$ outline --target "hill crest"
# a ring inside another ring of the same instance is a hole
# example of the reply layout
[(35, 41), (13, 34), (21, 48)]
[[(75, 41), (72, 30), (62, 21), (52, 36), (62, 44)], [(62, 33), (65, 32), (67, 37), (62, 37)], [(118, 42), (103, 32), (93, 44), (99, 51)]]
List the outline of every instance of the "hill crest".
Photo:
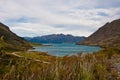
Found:
[(62, 34), (52, 34), (50, 35), (46, 35), (38, 37), (32, 37), (34, 38), (28, 37), (24, 37), (25, 39), (31, 42), (45, 43), (76, 43), (76, 42), (84, 40), (86, 38), (83, 36), (79, 37), (77, 36), (73, 36), (69, 34), (66, 35)]
[(10, 30), (8, 26), (7, 26), (2, 23), (0, 23), (0, 50), (26, 50), (30, 48), (32, 48), (30, 44), (28, 43), (30, 42), (28, 42), (24, 39), (18, 36)]
[(116, 19), (118, 20), (115, 20), (111, 22), (109, 22), (104, 25), (100, 28), (94, 33), (87, 38), (81, 42), (80, 42), (76, 44), (90, 45), (96, 45), (104, 47), (120, 47), (120, 19)]

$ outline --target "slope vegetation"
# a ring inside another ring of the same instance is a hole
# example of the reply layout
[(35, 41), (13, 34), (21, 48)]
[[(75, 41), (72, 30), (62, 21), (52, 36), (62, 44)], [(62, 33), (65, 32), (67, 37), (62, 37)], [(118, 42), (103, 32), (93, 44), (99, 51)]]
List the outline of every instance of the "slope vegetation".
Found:
[(116, 20), (115, 20), (109, 23), (109, 22), (104, 25), (100, 28), (94, 33), (83, 41), (78, 43), (78, 44), (89, 45), (96, 45), (104, 47), (113, 47), (120, 48), (120, 19)]
[(9, 28), (7, 28), (9, 27), (1, 23), (0, 24), (0, 50), (5, 50), (5, 51), (9, 50), (7, 51), (11, 50), (9, 51), (14, 50), (26, 50), (32, 47), (31, 46), (29, 43), (30, 42), (28, 42), (22, 38), (16, 35), (15, 33), (11, 32)]

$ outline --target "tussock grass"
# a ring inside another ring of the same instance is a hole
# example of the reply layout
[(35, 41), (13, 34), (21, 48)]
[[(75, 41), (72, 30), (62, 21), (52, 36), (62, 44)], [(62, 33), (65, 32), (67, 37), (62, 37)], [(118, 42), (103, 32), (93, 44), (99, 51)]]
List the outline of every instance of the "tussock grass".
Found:
[[(120, 63), (120, 54), (117, 53), (119, 52), (113, 51), (113, 52), (109, 54), (105, 54), (109, 52), (107, 52), (101, 51), (96, 53), (83, 55), (81, 53), (77, 55), (60, 57), (51, 56), (46, 54), (32, 52), (28, 54), (24, 52), (18, 53), (16, 54), (18, 54), (26, 57), (18, 58), (14, 57), (11, 55), (10, 54), (9, 58), (4, 58), (9, 55), (8, 54), (4, 54), (1, 58), (0, 63), (0, 80), (120, 80), (120, 77), (116, 70), (114, 63)], [(30, 58), (31, 58), (48, 61), (50, 62), (50, 64), (46, 64), (29, 59)]]

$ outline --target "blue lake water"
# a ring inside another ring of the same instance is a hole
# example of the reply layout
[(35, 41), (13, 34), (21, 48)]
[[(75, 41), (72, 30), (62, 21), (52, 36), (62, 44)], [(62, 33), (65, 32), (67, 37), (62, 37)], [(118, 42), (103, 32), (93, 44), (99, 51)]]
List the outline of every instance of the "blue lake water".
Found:
[(101, 50), (101, 48), (96, 46), (88, 46), (82, 45), (68, 44), (64, 43), (66, 44), (50, 44), (53, 46), (45, 46), (33, 47), (35, 48), (34, 51), (47, 52), (52, 55), (59, 56), (72, 55), (74, 55), (80, 52), (87, 53), (91, 53)]

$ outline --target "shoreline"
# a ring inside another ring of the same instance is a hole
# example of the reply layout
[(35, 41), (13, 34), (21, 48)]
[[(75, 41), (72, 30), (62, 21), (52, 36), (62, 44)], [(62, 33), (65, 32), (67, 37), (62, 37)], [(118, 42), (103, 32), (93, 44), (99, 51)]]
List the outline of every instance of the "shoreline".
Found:
[[(94, 52), (97, 52), (104, 49), (98, 46), (89, 46), (89, 45), (83, 45), (80, 47), (75, 44), (74, 44), (73, 46), (70, 45), (67, 45), (67, 47), (71, 46), (70, 47), (73, 47), (74, 48), (74, 45), (76, 48), (75, 49), (78, 49), (76, 51), (73, 49), (73, 51), (75, 51), (75, 52), (73, 52), (72, 51), (70, 53), (69, 48), (64, 48), (68, 50), (66, 52), (64, 52), (64, 49), (60, 49), (60, 51), (58, 50), (58, 52), (55, 53), (55, 51), (53, 51), (53, 53), (51, 51), (49, 52), (49, 48), (51, 49), (50, 47), (48, 47), (44, 49), (48, 49), (48, 50), (45, 51), (45, 50), (42, 51), (41, 49), (42, 49), (42, 46), (35, 46), (34, 49), (31, 49), (29, 51), (37, 51), (37, 52), (44, 52), (50, 55), (52, 55), (52, 56), (58, 56), (58, 57), (62, 57), (68, 55), (68, 56), (77, 55), (77, 54), (82, 52), (83, 54), (87, 54), (87, 53), (93, 54)], [(93, 49), (93, 50), (89, 51), (89, 49), (88, 50), (85, 50), (87, 46), (90, 47), (90, 49)], [(56, 49), (56, 48), (58, 49), (61, 48), (61, 44), (60, 47), (58, 46), (58, 47), (52, 48), (52, 49)], [(79, 49), (82, 48), (82, 46), (85, 47), (84, 49)], [(98, 49), (96, 48), (94, 49), (94, 47), (98, 47)], [(40, 50), (35, 50), (40, 48)], [(66, 47), (66, 46), (63, 45), (63, 47)], [(63, 50), (63, 52), (62, 51)], [(57, 55), (57, 54), (59, 54)], [(53, 45), (52, 45), (53, 46)], [(77, 48), (78, 47), (78, 48)], [(92, 47), (93, 47), (93, 48)], [(100, 49), (99, 49), (100, 48)], [(96, 49), (97, 49), (97, 50)], [(67, 54), (66, 54), (67, 53)]]

